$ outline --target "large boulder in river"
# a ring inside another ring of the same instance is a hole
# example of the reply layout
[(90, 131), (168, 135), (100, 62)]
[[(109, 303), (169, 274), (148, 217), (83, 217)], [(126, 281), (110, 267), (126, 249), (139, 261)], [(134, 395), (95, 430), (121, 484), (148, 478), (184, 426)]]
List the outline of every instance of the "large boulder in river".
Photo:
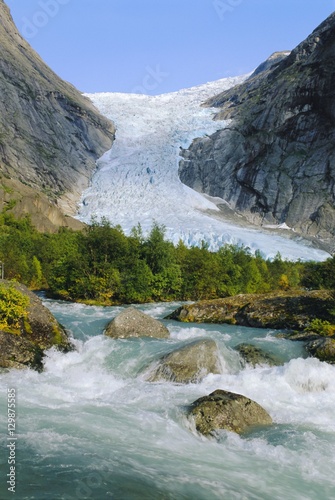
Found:
[(192, 404), (189, 412), (189, 416), (194, 419), (197, 431), (206, 436), (212, 434), (216, 431), (223, 429), (241, 434), (254, 427), (269, 425), (273, 422), (270, 415), (256, 402), (242, 395), (218, 389), (207, 396), (199, 398)]
[[(64, 329), (58, 322), (49, 310), (43, 306), (42, 301), (32, 292), (25, 286), (19, 283), (4, 280), (0, 280), (0, 287), (4, 290), (13, 290), (18, 293), (17, 300), (22, 297), (21, 303), (26, 305), (21, 317), (20, 316), (14, 324), (3, 324), (0, 333), (0, 367), (9, 368), (31, 367), (40, 370), (42, 367), (42, 359), (45, 350), (54, 347), (64, 352), (74, 349)], [(8, 300), (4, 294), (1, 300), (3, 303), (5, 313)]]
[(169, 338), (169, 331), (161, 322), (147, 315), (132, 306), (124, 310), (113, 319), (107, 326), (105, 330), (105, 335), (115, 338), (146, 337), (161, 338)]
[(236, 296), (219, 299), (202, 301), (184, 305), (171, 314), (168, 318), (186, 322), (219, 323), (225, 323), (258, 328), (288, 329), (297, 330), (302, 330), (308, 326), (313, 318), (317, 318), (332, 322), (333, 318), (331, 312), (335, 307), (335, 301), (331, 291), (321, 290), (314, 291), (302, 291), (274, 292), (266, 294), (241, 294)]
[(220, 373), (217, 346), (214, 340), (208, 339), (203, 339), (194, 341), (162, 357), (159, 361), (153, 372), (149, 376), (148, 380), (153, 382), (157, 381), (164, 380), (180, 383), (191, 383), (198, 382), (210, 373)]

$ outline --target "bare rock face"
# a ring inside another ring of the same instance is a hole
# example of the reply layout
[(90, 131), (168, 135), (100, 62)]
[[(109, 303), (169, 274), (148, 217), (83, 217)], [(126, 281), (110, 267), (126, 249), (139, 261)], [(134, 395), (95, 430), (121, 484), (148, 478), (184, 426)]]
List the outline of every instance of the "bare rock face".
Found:
[(262, 66), (246, 82), (212, 98), (205, 105), (218, 107), (217, 119), (232, 119), (228, 127), (202, 139), (196, 139), (188, 150), (184, 151), (179, 171), (182, 182), (199, 191), (215, 197), (220, 197), (227, 201), (232, 209), (242, 214), (252, 223), (260, 225), (285, 223), (302, 235), (322, 239), (330, 251), (334, 250), (333, 238), (335, 234), (335, 71), (335, 12), (291, 53), (276, 57)]
[(52, 233), (57, 232), (60, 227), (67, 227), (76, 230), (80, 230), (84, 228), (84, 224), (78, 220), (70, 216), (65, 215), (57, 204), (50, 200), (47, 195), (40, 192), (35, 189), (28, 186), (17, 180), (8, 178), (0, 174), (0, 211), (5, 210), (18, 218), (22, 217), (29, 214), (30, 219), (32, 224), (38, 231)]
[(215, 341), (208, 339), (201, 339), (193, 342), (166, 355), (160, 359), (156, 368), (150, 375), (148, 380), (152, 382), (163, 380), (180, 383), (193, 383), (201, 381), (204, 377), (210, 373), (220, 373), (218, 359), (217, 347)]
[(129, 307), (124, 310), (111, 321), (107, 326), (105, 331), (105, 335), (115, 338), (146, 337), (161, 338), (169, 338), (169, 331), (161, 322), (145, 314), (133, 307)]
[(100, 115), (88, 99), (68, 83), (60, 79), (41, 59), (38, 55), (20, 35), (13, 22), (9, 10), (4, 1), (0, 1), (0, 172), (4, 178), (15, 180), (46, 196), (53, 202), (57, 201), (63, 212), (69, 215), (73, 214), (76, 204), (83, 190), (87, 187), (97, 159), (106, 151), (110, 149), (113, 141), (115, 129), (112, 123)]
[(244, 396), (219, 389), (204, 397), (200, 398), (193, 403), (189, 412), (189, 417), (194, 419), (197, 431), (206, 436), (211, 434), (218, 430), (223, 429), (241, 434), (253, 427), (273, 424), (270, 416), (259, 404)]

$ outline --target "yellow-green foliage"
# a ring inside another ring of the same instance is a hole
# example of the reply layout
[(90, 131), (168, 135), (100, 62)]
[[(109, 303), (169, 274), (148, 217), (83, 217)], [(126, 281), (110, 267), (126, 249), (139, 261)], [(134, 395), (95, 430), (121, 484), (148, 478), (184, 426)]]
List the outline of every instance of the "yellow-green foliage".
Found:
[(31, 334), (33, 333), (32, 328), (29, 322), (27, 317), (24, 317), (23, 319), (24, 329), (27, 334)]
[(55, 345), (59, 345), (63, 343), (64, 341), (63, 335), (62, 335), (61, 331), (58, 326), (54, 325), (53, 324), (54, 343)]
[(38, 258), (34, 255), (32, 261), (32, 275), (30, 283), (30, 288), (34, 289), (38, 289), (42, 287), (43, 281), (43, 275), (41, 263)]
[(312, 331), (320, 335), (325, 336), (331, 336), (335, 334), (335, 325), (333, 325), (329, 322), (317, 318), (312, 320), (308, 328), (309, 331)]
[(15, 329), (19, 327), (20, 320), (26, 318), (28, 313), (27, 308), (29, 304), (29, 298), (14, 288), (13, 286), (7, 287), (3, 285), (0, 285), (0, 329)]

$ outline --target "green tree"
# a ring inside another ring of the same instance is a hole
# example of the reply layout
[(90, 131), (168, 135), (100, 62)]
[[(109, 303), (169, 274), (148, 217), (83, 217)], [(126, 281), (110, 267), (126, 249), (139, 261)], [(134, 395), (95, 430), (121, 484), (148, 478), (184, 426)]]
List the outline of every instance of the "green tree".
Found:
[(148, 238), (143, 242), (143, 255), (147, 263), (153, 274), (158, 274), (171, 265), (175, 263), (174, 255), (175, 255), (173, 243), (165, 240), (165, 226), (154, 223)]
[(31, 277), (30, 284), (30, 288), (35, 289), (35, 290), (40, 289), (43, 285), (44, 281), (42, 268), (41, 263), (38, 258), (34, 255), (32, 261)]
[(152, 292), (152, 298), (155, 300), (173, 300), (179, 298), (182, 286), (182, 279), (180, 266), (176, 264), (172, 264), (166, 268), (160, 273), (153, 275), (151, 284)]
[(118, 296), (120, 302), (129, 303), (136, 303), (134, 302), (143, 303), (152, 300), (152, 289), (153, 275), (149, 267), (145, 261), (141, 260), (134, 260), (127, 270), (121, 274), (121, 279), (120, 290)]

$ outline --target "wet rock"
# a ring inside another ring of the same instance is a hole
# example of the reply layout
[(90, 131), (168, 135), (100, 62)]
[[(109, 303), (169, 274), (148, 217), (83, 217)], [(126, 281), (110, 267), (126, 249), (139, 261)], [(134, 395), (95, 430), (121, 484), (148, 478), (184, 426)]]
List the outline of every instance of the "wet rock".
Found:
[(324, 361), (331, 364), (335, 364), (335, 338), (319, 338), (319, 339), (306, 343), (306, 348), (309, 354), (321, 361)]
[(105, 335), (115, 338), (146, 337), (161, 338), (169, 338), (169, 331), (161, 322), (147, 315), (133, 307), (129, 307), (124, 310), (113, 319), (107, 326), (105, 331)]
[(180, 383), (193, 383), (198, 382), (210, 373), (220, 373), (217, 346), (214, 340), (208, 339), (202, 339), (190, 343), (166, 355), (159, 360), (158, 365), (150, 375), (148, 380), (152, 382), (164, 380)]
[(295, 341), (309, 342), (311, 341), (320, 339), (320, 335), (314, 332), (310, 331), (304, 331), (300, 332), (295, 332), (283, 333), (276, 335), (280, 338), (284, 338), (288, 340)]
[(256, 402), (242, 395), (218, 389), (207, 396), (197, 399), (191, 406), (188, 416), (194, 419), (197, 431), (206, 436), (212, 434), (218, 430), (223, 429), (241, 434), (253, 427), (259, 426), (270, 425), (272, 422), (270, 415)]
[(271, 366), (277, 366), (283, 363), (278, 358), (271, 354), (266, 352), (260, 348), (255, 346), (251, 344), (241, 344), (235, 347), (235, 348), (239, 353), (246, 363), (250, 364), (254, 367), (257, 365), (261, 365), (265, 364)]
[(42, 361), (43, 355), (43, 350), (27, 339), (11, 333), (0, 331), (0, 368), (13, 368), (20, 369), (29, 367), (37, 370), (38, 371), (42, 371), (43, 367)]

